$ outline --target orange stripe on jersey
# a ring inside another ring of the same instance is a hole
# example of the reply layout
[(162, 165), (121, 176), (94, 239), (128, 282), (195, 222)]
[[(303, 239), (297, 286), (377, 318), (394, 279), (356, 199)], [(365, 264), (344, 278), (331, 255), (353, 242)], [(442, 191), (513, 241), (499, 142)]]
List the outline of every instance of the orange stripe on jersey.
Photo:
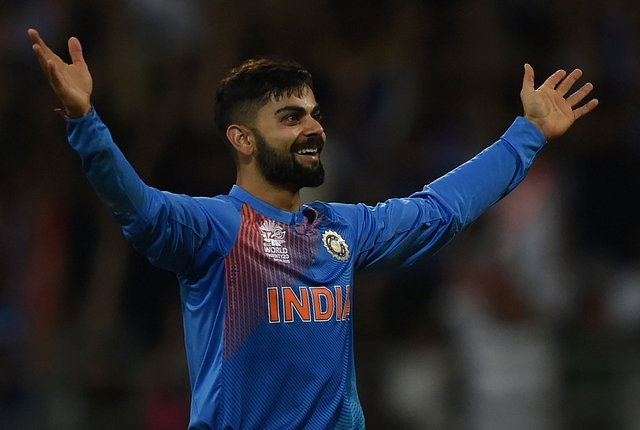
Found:
[[(299, 234), (288, 225), (272, 220), (257, 212), (246, 203), (241, 210), (242, 220), (235, 245), (225, 260), (225, 271), (227, 306), (227, 313), (224, 325), (224, 360), (228, 359), (256, 329), (261, 324), (279, 316), (278, 300), (275, 300), (275, 308), (268, 307), (274, 293), (269, 288), (295, 285), (296, 281), (304, 275), (312, 263), (320, 243), (317, 230), (310, 230), (303, 234)], [(299, 312), (305, 312), (303, 305)]]

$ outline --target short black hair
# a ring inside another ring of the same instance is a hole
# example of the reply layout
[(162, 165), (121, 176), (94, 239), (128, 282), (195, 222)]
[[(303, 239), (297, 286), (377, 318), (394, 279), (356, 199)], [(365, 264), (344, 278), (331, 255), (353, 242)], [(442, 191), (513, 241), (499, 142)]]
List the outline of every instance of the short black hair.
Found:
[(229, 73), (220, 83), (216, 91), (215, 112), (216, 127), (221, 137), (232, 153), (233, 157), (237, 160), (237, 153), (227, 138), (226, 131), (231, 124), (241, 124), (245, 125), (253, 119), (253, 114), (271, 99), (278, 100), (285, 96), (290, 96), (294, 94), (301, 96), (306, 86), (313, 90), (312, 74), (297, 62), (289, 60), (278, 60), (265, 58), (247, 60), (237, 67), (232, 69)]

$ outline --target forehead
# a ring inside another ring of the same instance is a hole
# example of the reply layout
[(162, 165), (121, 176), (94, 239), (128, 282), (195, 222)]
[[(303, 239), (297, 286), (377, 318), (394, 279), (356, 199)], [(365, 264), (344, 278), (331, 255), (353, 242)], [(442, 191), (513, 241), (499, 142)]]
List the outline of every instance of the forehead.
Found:
[(291, 107), (303, 108), (305, 111), (310, 112), (317, 108), (317, 103), (313, 91), (306, 85), (299, 94), (296, 90), (291, 95), (285, 93), (282, 98), (277, 100), (272, 96), (263, 106), (258, 109), (257, 114), (258, 117), (267, 117), (275, 115), (284, 108)]

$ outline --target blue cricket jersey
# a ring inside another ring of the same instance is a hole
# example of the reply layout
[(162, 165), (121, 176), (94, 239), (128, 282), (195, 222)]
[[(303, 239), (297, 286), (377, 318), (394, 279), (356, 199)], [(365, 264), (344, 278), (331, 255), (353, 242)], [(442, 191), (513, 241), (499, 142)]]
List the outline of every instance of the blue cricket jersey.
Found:
[(396, 267), (410, 264), (421, 257), (434, 254), (493, 204), (510, 192), (524, 177), (546, 139), (530, 121), (519, 117), (499, 140), (466, 163), (407, 198), (389, 200), (373, 207), (362, 204), (312, 203), (293, 213), (273, 207), (235, 185), (227, 196), (193, 197), (160, 191), (144, 184), (115, 144), (95, 111), (85, 117), (68, 121), (69, 143), (80, 155), (84, 172), (131, 244), (156, 266), (176, 272), (180, 287), (188, 365), (192, 390), (190, 429), (365, 429), (364, 419), (356, 388), (351, 310), (354, 272), (366, 268)]

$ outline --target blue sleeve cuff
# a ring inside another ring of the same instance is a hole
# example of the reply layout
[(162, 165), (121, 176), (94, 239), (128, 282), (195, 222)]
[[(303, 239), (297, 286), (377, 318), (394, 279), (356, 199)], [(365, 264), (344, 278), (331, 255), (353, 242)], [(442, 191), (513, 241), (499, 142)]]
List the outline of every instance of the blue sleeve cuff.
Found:
[[(530, 158), (530, 154), (526, 154), (531, 151), (537, 153), (547, 142), (546, 138), (542, 132), (530, 121), (522, 116), (518, 116), (507, 130), (501, 137), (501, 139), (507, 141), (519, 153), (526, 158)], [(525, 150), (525, 153), (521, 152), (519, 147)], [(517, 142), (517, 146), (513, 144)]]

